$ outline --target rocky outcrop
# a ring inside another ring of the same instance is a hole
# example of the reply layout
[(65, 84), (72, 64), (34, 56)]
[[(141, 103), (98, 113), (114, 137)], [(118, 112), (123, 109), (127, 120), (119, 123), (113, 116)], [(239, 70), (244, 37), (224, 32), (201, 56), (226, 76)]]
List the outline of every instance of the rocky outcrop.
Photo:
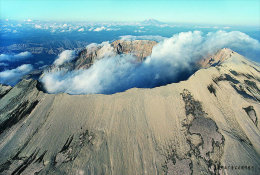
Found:
[[(81, 69), (86, 69), (92, 66), (94, 62), (100, 59), (110, 56), (115, 56), (123, 54), (130, 55), (136, 57), (136, 61), (140, 62), (144, 61), (147, 57), (151, 55), (153, 47), (158, 43), (156, 41), (144, 40), (136, 40), (132, 41), (122, 40), (117, 40), (111, 43), (101, 44), (97, 44), (91, 45), (84, 49), (85, 50), (80, 51), (77, 57), (74, 61), (65, 63), (59, 66), (52, 65), (47, 68), (48, 71), (54, 71), (62, 69), (70, 70)], [(220, 50), (216, 53), (207, 56), (207, 57), (199, 59), (195, 66), (194, 64), (196, 70), (202, 68), (208, 68), (212, 66), (216, 66), (219, 65), (226, 60), (230, 58), (237, 53), (227, 48), (225, 48)]]
[(118, 54), (131, 54), (139, 59), (138, 60), (138, 61), (142, 61), (147, 57), (151, 55), (153, 47), (158, 43), (154, 41), (144, 40), (136, 40), (132, 41), (116, 40), (118, 41), (114, 41), (111, 45), (116, 50)]
[(7, 85), (0, 84), (0, 99), (10, 91), (12, 87)]
[(0, 174), (129, 174), (253, 174), (260, 174), (260, 127), (258, 123), (260, 114), (259, 93), (260, 68), (239, 54), (235, 53), (214, 67), (199, 70), (186, 81), (171, 84), (151, 89), (131, 89), (125, 92), (109, 95), (96, 94), (92, 95), (49, 94), (42, 92), (39, 83), (35, 80), (24, 80), (11, 89), (7, 94), (0, 99), (0, 125), (2, 129), (0, 135)]
[(230, 49), (229, 48), (225, 48), (218, 51), (218, 52), (205, 58), (203, 58), (198, 62), (199, 66), (199, 67), (204, 68), (208, 68), (212, 66), (216, 66), (219, 65), (226, 60), (230, 58), (235, 54), (238, 54), (236, 53)]
[(97, 56), (97, 51), (101, 48), (96, 46), (95, 47), (87, 48), (79, 53), (79, 55), (77, 59), (76, 58), (75, 67), (76, 69), (85, 68), (89, 68), (94, 62), (98, 55)]
[[(136, 61), (140, 62), (144, 60), (147, 57), (151, 55), (153, 46), (154, 46), (158, 43), (154, 41), (144, 40), (137, 40), (131, 41), (117, 40), (109, 44), (110, 43), (95, 45), (91, 45), (89, 46), (85, 49), (80, 52), (77, 58), (73, 61), (72, 62), (63, 64), (64, 65), (59, 66), (59, 68), (64, 68), (69, 70), (78, 69), (86, 69), (93, 65), (95, 61), (104, 58), (104, 57), (113, 56), (124, 54), (130, 54), (135, 57), (136, 57)], [(57, 69), (57, 67), (53, 65), (53, 66), (49, 67), (49, 71), (56, 69)]]

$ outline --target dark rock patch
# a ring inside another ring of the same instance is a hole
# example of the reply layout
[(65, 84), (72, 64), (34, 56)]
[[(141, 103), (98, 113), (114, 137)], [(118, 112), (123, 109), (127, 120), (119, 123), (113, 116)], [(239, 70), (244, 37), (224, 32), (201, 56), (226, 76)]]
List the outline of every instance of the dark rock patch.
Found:
[(61, 151), (54, 156), (54, 166), (57, 167), (63, 163), (69, 162), (75, 160), (76, 156), (77, 157), (83, 146), (85, 146), (89, 144), (91, 145), (95, 135), (87, 130), (80, 134), (78, 138), (73, 141), (74, 136), (69, 136), (61, 150)]
[(236, 92), (245, 98), (249, 99), (256, 100), (255, 98), (247, 93), (241, 85), (238, 86), (238, 87), (232, 84), (231, 85), (236, 91)]
[[(223, 81), (228, 81), (232, 87), (236, 90), (236, 92), (245, 98), (250, 99), (257, 101), (260, 101), (259, 95), (258, 97), (255, 93), (255, 92), (259, 94), (260, 94), (260, 91), (255, 82), (250, 80), (244, 80), (244, 84), (241, 84), (239, 81), (228, 74), (224, 74), (220, 76), (212, 79), (214, 83), (218, 85), (218, 82)], [(246, 75), (241, 73), (235, 72), (237, 71), (230, 70), (231, 73), (236, 76), (243, 76), (248, 78), (249, 79), (256, 79), (250, 75)], [(208, 88), (210, 92), (210, 87), (208, 87)]]
[(47, 152), (47, 150), (45, 151), (39, 156), (35, 162), (39, 162), (37, 163), (43, 162), (43, 159), (45, 155)]
[(231, 70), (230, 71), (234, 76), (238, 76), (240, 74), (236, 72), (237, 71)]
[(69, 137), (66, 141), (60, 152), (60, 153), (66, 151), (71, 143), (73, 139), (73, 135)]
[(217, 82), (223, 81), (227, 81), (231, 82), (235, 84), (239, 84), (240, 82), (239, 81), (232, 77), (228, 74), (223, 74), (225, 75), (222, 75), (213, 79), (213, 81), (217, 84), (219, 83)]
[(251, 88), (257, 91), (257, 93), (259, 93), (260, 95), (260, 90), (259, 89), (254, 81), (246, 80), (244, 80), (245, 84)]
[(207, 86), (208, 89), (210, 93), (213, 93), (216, 97), (216, 90), (214, 86), (212, 85), (214, 84), (211, 84)]
[(11, 164), (13, 163), (10, 161), (8, 161), (0, 165), (0, 174), (3, 174), (4, 171), (9, 169)]
[(225, 80), (228, 81), (229, 81), (235, 84), (239, 84), (239, 81), (232, 77), (228, 74), (225, 74), (225, 78), (226, 76)]
[(260, 73), (260, 70), (259, 70), (253, 66), (250, 65), (250, 67), (251, 67), (259, 73)]
[(254, 106), (249, 106), (245, 108), (243, 108), (247, 114), (256, 126), (258, 126), (258, 119), (255, 111), (253, 107)]
[(219, 60), (218, 62), (211, 64), (212, 67), (216, 67), (216, 66), (220, 65), (221, 61)]
[(254, 79), (256, 78), (249, 74), (240, 74), (243, 75), (245, 77), (249, 79)]
[[(163, 167), (166, 174), (193, 174), (194, 171), (206, 174), (220, 174), (219, 169), (221, 157), (223, 155), (224, 141), (225, 140), (222, 134), (219, 133), (218, 128), (216, 124), (212, 119), (208, 118), (199, 101), (195, 100), (191, 94), (188, 90), (184, 89), (181, 95), (183, 100), (185, 104), (186, 119), (182, 123), (187, 144), (189, 145), (190, 149), (186, 154), (185, 157), (178, 156), (176, 149), (173, 145), (169, 146), (168, 154), (166, 156), (166, 161)], [(219, 156), (212, 156), (217, 155)]]
[(122, 54), (123, 50), (123, 48), (121, 44), (119, 42), (116, 48), (117, 52), (117, 54)]
[(235, 70), (230, 70), (230, 73), (234, 75), (235, 76), (243, 76), (247, 78), (248, 79), (255, 79), (252, 75), (248, 74), (246, 74), (234, 71)]
[(38, 91), (43, 91), (41, 92), (47, 93), (47, 92), (42, 83), (38, 81), (37, 82), (36, 87)]

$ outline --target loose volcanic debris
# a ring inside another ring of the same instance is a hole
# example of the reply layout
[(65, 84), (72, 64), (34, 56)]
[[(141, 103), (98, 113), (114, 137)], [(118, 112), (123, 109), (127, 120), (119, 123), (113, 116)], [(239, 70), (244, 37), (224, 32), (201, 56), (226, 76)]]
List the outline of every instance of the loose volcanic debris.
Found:
[(245, 108), (243, 108), (249, 117), (257, 127), (258, 125), (258, 118), (254, 109), (253, 106), (249, 106)]
[(168, 155), (166, 157), (166, 161), (163, 167), (166, 174), (191, 174), (194, 172), (199, 172), (203, 174), (221, 174), (220, 165), (220, 161), (223, 154), (224, 143), (224, 139), (223, 135), (219, 133), (218, 128), (215, 122), (211, 119), (207, 118), (207, 114), (203, 110), (202, 106), (200, 102), (194, 99), (190, 92), (186, 88), (181, 95), (185, 105), (186, 119), (182, 123), (184, 130), (186, 141), (190, 148), (188, 152), (187, 151), (184, 158), (178, 155), (174, 146), (170, 146), (171, 150), (168, 151)]

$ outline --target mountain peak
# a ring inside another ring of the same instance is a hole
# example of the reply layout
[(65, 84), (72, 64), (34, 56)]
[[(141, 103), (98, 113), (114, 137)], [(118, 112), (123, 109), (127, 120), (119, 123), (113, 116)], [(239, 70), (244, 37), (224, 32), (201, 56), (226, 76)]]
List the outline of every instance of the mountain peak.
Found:
[(150, 18), (152, 19), (147, 19), (142, 22), (142, 24), (147, 25), (160, 25), (165, 23), (162, 22), (157, 20)]

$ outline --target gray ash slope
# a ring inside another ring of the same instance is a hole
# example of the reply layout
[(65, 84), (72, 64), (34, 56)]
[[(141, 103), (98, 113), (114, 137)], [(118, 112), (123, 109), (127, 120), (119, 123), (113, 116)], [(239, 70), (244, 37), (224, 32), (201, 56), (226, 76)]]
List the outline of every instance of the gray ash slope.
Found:
[[(4, 92), (0, 100), (0, 174), (137, 174), (260, 174), (260, 132), (259, 128), (260, 104), (260, 67), (238, 54), (228, 49), (224, 49), (208, 60), (203, 60), (206, 65), (214, 59), (218, 64), (214, 67), (199, 70), (187, 80), (151, 89), (131, 89), (124, 92), (111, 95), (84, 95), (48, 94), (43, 92), (38, 81), (29, 79), (25, 79), (12, 88), (0, 86), (2, 92)], [(234, 166), (243, 166), (244, 168), (235, 169)]]

